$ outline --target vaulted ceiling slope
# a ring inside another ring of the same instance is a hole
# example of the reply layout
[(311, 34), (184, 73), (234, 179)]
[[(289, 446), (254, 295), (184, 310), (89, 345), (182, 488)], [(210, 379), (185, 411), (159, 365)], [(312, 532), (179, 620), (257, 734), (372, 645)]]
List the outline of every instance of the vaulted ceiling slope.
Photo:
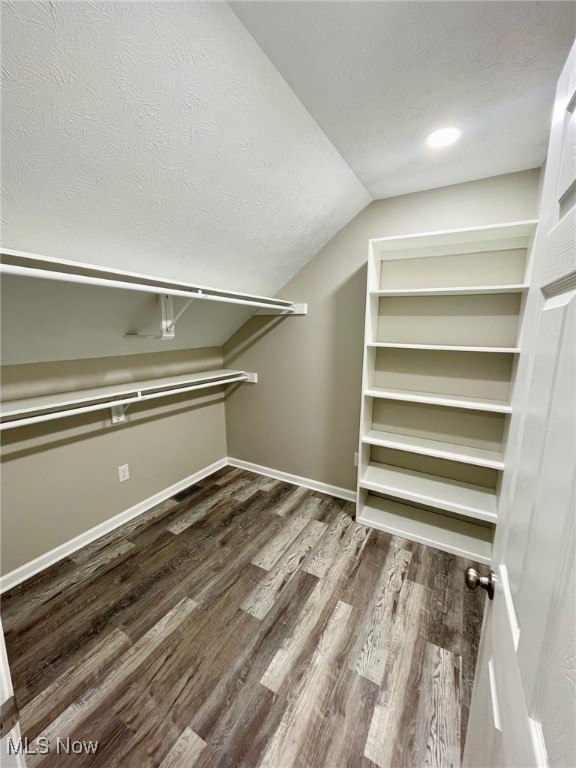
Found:
[[(473, 1), (469, 2), (288, 2), (269, 0), (254, 2), (233, 2), (231, 6), (374, 198), (382, 198), (537, 167), (545, 159), (556, 82), (574, 38), (576, 27), (576, 4), (572, 2)], [(423, 140), (433, 129), (454, 124), (462, 129), (462, 139), (447, 151), (430, 152)]]
[[(237, 290), (273, 295), (349, 220), (373, 199), (538, 166), (544, 158), (555, 81), (573, 32), (574, 4), (550, 2), (348, 2), (263, 2), (234, 4), (172, 0), (153, 2), (5, 2), (2, 6), (3, 66), (3, 244), (10, 248)], [(464, 139), (447, 154), (426, 152), (421, 141), (427, 131), (445, 122), (460, 124)]]
[(2, 2), (3, 71), (3, 117), (4, 247), (242, 291), (273, 295), (343, 226), (371, 200), (369, 194), (227, 4), (219, 2)]

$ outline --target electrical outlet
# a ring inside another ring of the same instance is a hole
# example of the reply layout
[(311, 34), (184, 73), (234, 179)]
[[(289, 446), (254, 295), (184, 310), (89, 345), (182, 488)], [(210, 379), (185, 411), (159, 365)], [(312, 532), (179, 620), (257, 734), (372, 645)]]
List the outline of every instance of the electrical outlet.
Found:
[(118, 467), (119, 481), (122, 482), (129, 480), (130, 476), (129, 471), (129, 466), (130, 465), (126, 464)]
[(359, 461), (359, 456), (358, 452), (355, 452), (354, 455), (354, 466), (356, 466), (357, 468)]

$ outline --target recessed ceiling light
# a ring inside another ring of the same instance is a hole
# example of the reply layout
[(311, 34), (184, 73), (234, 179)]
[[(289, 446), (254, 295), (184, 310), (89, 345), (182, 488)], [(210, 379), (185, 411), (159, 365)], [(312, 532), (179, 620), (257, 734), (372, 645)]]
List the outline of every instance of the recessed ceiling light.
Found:
[(447, 146), (453, 143), (459, 139), (461, 132), (458, 128), (452, 127), (447, 127), (435, 131), (428, 135), (425, 142), (431, 147), (438, 148)]

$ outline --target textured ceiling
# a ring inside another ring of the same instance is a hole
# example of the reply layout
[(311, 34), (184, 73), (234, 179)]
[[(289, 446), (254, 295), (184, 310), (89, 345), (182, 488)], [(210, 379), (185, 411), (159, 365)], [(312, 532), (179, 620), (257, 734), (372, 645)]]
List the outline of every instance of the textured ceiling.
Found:
[[(120, 2), (16, 2), (2, 1), (3, 68), (3, 243), (5, 247), (237, 290), (273, 295), (342, 227), (374, 197), (388, 196), (538, 166), (544, 158), (554, 86), (574, 30), (574, 4), (549, 2), (319, 2), (245, 2), (231, 6), (222, 2)], [(458, 146), (433, 154), (421, 143), (426, 132), (445, 123), (458, 123), (465, 133)]]
[[(388, 197), (540, 166), (545, 158), (556, 82), (574, 38), (576, 26), (576, 3), (547, 0), (543, 2), (233, 2), (232, 7), (334, 145), (375, 198)], [(422, 143), (429, 132), (445, 125), (458, 125), (464, 134), (458, 145), (433, 152)]]
[(3, 70), (3, 243), (5, 247), (237, 290), (272, 295), (369, 201), (371, 197), (227, 4), (191, 2), (104, 2), (2, 2)]

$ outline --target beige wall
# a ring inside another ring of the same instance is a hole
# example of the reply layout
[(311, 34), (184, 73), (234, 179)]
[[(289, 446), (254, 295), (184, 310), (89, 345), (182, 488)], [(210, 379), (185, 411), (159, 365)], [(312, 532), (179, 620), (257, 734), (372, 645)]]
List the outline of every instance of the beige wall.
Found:
[(352, 455), (357, 449), (360, 403), (367, 250), (369, 238), (499, 223), (536, 217), (539, 175), (537, 169), (374, 202), (338, 233), (279, 293), (279, 297), (308, 303), (309, 315), (285, 319), (257, 317), (249, 321), (224, 347), (226, 365), (258, 372), (259, 382), (256, 387), (241, 387), (226, 399), (226, 419), (229, 456), (348, 489), (355, 489), (357, 479)]
[[(222, 390), (207, 390), (208, 394), (186, 395), (130, 406), (125, 424), (111, 426), (109, 411), (101, 411), (2, 432), (1, 499), (1, 569), (4, 574), (30, 561), (216, 461), (226, 456), (225, 412)], [(2, 370), (3, 395), (8, 399), (223, 367), (220, 348), (207, 349), (52, 363), (4, 366)], [(120, 485), (117, 467), (127, 462), (130, 468), (130, 479)]]

